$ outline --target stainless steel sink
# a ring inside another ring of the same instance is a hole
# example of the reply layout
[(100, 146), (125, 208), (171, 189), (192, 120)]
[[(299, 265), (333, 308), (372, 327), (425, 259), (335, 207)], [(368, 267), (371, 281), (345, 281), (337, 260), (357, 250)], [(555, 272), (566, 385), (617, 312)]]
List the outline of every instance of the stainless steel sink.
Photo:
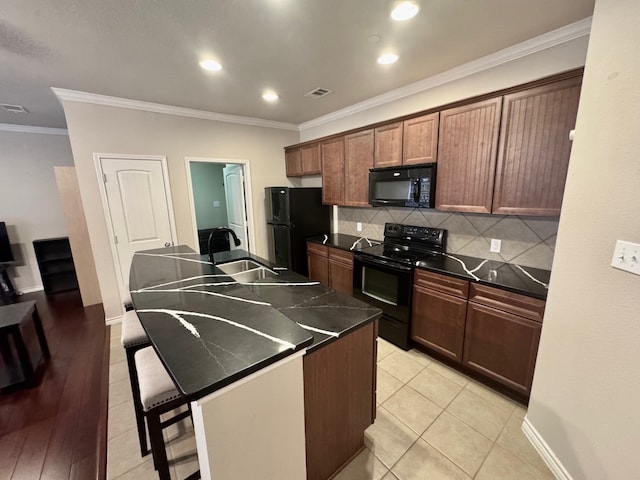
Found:
[(264, 267), (260, 267), (255, 269), (249, 270), (231, 275), (231, 277), (239, 283), (249, 283), (276, 277), (278, 275)]
[(232, 262), (216, 265), (218, 268), (226, 274), (232, 276), (235, 274), (251, 270), (260, 268), (264, 268), (263, 265), (251, 260), (244, 259), (242, 260), (232, 261)]

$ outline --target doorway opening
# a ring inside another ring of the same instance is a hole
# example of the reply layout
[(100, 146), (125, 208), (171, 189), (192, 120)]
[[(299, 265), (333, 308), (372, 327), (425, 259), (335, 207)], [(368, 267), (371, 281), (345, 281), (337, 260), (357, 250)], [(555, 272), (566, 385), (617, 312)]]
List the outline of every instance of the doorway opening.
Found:
[(232, 229), (241, 243), (237, 247), (226, 233), (214, 234), (212, 248), (213, 252), (237, 249), (242, 249), (250, 252), (254, 251), (254, 239), (252, 205), (250, 193), (249, 166), (248, 161), (223, 159), (186, 157), (186, 166), (192, 221), (194, 229), (194, 243), (201, 254), (208, 254), (208, 239), (212, 230), (218, 227), (226, 227)]

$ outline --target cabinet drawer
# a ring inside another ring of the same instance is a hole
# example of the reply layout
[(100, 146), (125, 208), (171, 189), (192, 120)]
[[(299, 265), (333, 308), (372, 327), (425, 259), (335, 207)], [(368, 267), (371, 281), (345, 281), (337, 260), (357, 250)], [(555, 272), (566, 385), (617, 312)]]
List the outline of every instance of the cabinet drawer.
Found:
[(546, 301), (542, 300), (511, 292), (482, 285), (472, 284), (469, 297), (469, 301), (488, 306), (532, 320), (542, 323)]
[(353, 253), (351, 252), (333, 248), (328, 248), (328, 255), (330, 259), (339, 262), (352, 266), (353, 264)]
[(448, 276), (422, 270), (415, 269), (414, 284), (426, 287), (445, 293), (467, 299), (469, 292), (469, 283), (468, 281), (455, 278)]
[(328, 256), (328, 247), (326, 246), (311, 242), (307, 242), (307, 252), (326, 257)]

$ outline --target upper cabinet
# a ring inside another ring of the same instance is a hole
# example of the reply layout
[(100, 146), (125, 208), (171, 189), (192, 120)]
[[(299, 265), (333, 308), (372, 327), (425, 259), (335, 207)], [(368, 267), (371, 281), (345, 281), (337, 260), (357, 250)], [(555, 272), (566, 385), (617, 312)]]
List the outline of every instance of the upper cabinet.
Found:
[(316, 174), (321, 174), (320, 146), (319, 142), (301, 147), (287, 148), (285, 151), (286, 175), (289, 177)]
[(403, 121), (403, 135), (402, 164), (409, 165), (437, 162), (437, 153), (439, 122), (439, 111), (431, 114)]
[(379, 127), (375, 129), (375, 153), (374, 164), (375, 168), (391, 167), (402, 165), (403, 124), (403, 122), (397, 122)]
[(343, 205), (344, 199), (344, 175), (345, 171), (344, 152), (344, 137), (339, 137), (325, 141), (320, 144), (320, 149), (322, 176), (322, 200), (323, 204), (336, 205)]
[(493, 204), (492, 213), (522, 215), (559, 216), (561, 207), (571, 148), (569, 133), (575, 126), (582, 78), (576, 77), (505, 96), (504, 100)]
[(296, 148), (294, 149), (285, 151), (286, 177), (296, 176), (302, 176), (301, 153), (300, 148)]
[(496, 157), (500, 120), (502, 97), (484, 101), (442, 111), (440, 115), (436, 201), (436, 210), (483, 213), (491, 212)]
[(368, 181), (369, 169), (373, 168), (374, 150), (374, 130), (367, 130), (360, 132), (345, 136), (344, 141), (345, 156), (344, 165), (344, 184), (345, 188), (343, 205), (348, 206), (369, 206), (368, 195)]

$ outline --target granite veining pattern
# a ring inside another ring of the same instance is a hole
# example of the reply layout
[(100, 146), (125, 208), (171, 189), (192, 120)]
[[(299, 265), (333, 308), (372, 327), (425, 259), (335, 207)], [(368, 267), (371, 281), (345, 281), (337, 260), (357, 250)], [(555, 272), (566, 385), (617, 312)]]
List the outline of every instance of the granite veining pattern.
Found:
[(314, 349), (378, 317), (379, 310), (285, 269), (273, 267), (268, 261), (239, 250), (215, 254), (217, 265), (240, 259), (251, 259), (265, 266), (265, 278), (248, 281), (237, 280), (243, 276), (229, 276), (185, 245), (135, 253), (130, 274), (131, 297), (141, 322), (165, 366), (182, 393), (192, 399), (208, 394), (304, 348)]

